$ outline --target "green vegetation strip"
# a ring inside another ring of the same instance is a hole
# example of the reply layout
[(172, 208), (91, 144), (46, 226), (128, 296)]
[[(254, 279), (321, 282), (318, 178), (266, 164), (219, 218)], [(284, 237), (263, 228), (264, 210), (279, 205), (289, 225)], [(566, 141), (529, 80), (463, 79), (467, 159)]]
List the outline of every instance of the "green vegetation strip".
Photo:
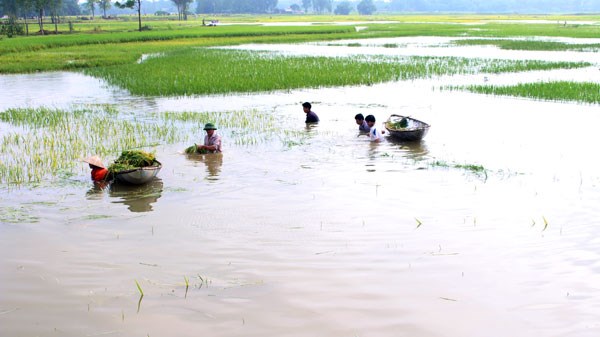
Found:
[[(157, 114), (140, 112), (134, 115), (119, 111), (110, 105), (76, 107), (66, 110), (47, 108), (30, 108), (10, 109), (0, 113), (0, 126), (3, 132), (0, 138), (0, 183), (11, 186), (49, 182), (58, 177), (70, 176), (87, 169), (87, 165), (82, 164), (81, 159), (93, 154), (99, 155), (107, 163), (127, 149), (148, 149), (160, 144), (191, 143), (195, 142), (200, 143), (204, 137), (202, 127), (208, 121), (216, 123), (231, 145), (252, 146), (269, 141), (279, 141), (284, 148), (302, 138), (303, 130), (291, 131), (283, 134), (279, 133), (280, 121), (275, 118), (264, 118), (264, 113), (258, 111), (196, 112), (166, 112)], [(182, 145), (182, 152), (186, 145)]]
[(180, 50), (149, 58), (140, 63), (121, 66), (86, 69), (87, 74), (104, 79), (113, 85), (129, 90), (132, 94), (150, 96), (177, 96), (211, 94), (228, 94), (244, 92), (266, 92), (280, 90), (357, 85), (368, 85), (390, 81), (423, 78), (442, 75), (485, 73), (493, 73), (585, 67), (589, 63), (467, 59), (450, 57), (404, 57), (376, 56), (331, 57), (285, 56), (273, 53), (202, 48)]
[(202, 27), (183, 28), (175, 30), (148, 31), (142, 32), (118, 32), (98, 34), (81, 34), (34, 36), (9, 39), (4, 39), (0, 45), (0, 55), (8, 53), (44, 50), (63, 47), (116, 43), (134, 43), (154, 41), (166, 41), (180, 39), (200, 38), (209, 39), (228, 38), (235, 42), (235, 38), (244, 37), (248, 38), (270, 36), (302, 35), (327, 34), (341, 34), (354, 32), (354, 27), (344, 26), (314, 26), (282, 27), (244, 26), (224, 26), (217, 29)]
[[(356, 20), (393, 20), (398, 22), (359, 24), (364, 30), (356, 31), (353, 25), (343, 26), (327, 24), (299, 26), (279, 26), (239, 25), (211, 27), (202, 27), (198, 21), (179, 23), (146, 19), (153, 30), (141, 32), (134, 31), (137, 22), (107, 21), (102, 20), (86, 23), (77, 23), (75, 27), (83, 27), (84, 31), (55, 35), (3, 38), (0, 44), (0, 73), (21, 73), (42, 71), (82, 69), (135, 63), (142, 54), (160, 53), (188, 46), (219, 46), (246, 43), (287, 43), (346, 39), (417, 36), (485, 37), (498, 38), (551, 36), (556, 37), (595, 38), (600, 35), (600, 25), (578, 25), (493, 22), (491, 20), (541, 19), (546, 20), (578, 20), (584, 17), (569, 17), (549, 16), (545, 17), (511, 16), (446, 15), (432, 16), (403, 16), (355, 17)], [(232, 16), (220, 18), (225, 22), (231, 21), (248, 22), (297, 21), (308, 20), (321, 21), (344, 21), (350, 18), (322, 16), (310, 17)], [(531, 48), (548, 49), (573, 48), (577, 50), (595, 50), (596, 45), (563, 46), (547, 44)], [(513, 48), (527, 49), (527, 43), (517, 42)], [(395, 44), (389, 44), (385, 47), (393, 48)]]
[(454, 44), (459, 45), (494, 45), (501, 49), (510, 50), (523, 50), (546, 51), (587, 51), (592, 52), (600, 50), (600, 44), (577, 44), (558, 42), (545, 41), (527, 40), (522, 40), (480, 39), (465, 39), (454, 41)]
[(595, 83), (581, 82), (556, 81), (552, 82), (524, 83), (516, 85), (506, 86), (480, 85), (474, 85), (456, 88), (461, 89), (465, 89), (472, 92), (486, 94), (524, 97), (537, 99), (559, 101), (573, 101), (589, 103), (600, 103), (600, 84)]

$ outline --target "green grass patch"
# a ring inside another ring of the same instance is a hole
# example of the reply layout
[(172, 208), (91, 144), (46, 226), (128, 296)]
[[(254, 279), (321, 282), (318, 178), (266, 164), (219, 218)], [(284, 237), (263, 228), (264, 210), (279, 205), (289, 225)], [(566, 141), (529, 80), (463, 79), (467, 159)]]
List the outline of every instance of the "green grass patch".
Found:
[(594, 52), (600, 50), (600, 44), (577, 44), (558, 42), (545, 41), (527, 40), (511, 40), (489, 39), (470, 39), (466, 40), (460, 40), (454, 41), (454, 44), (463, 46), (466, 45), (492, 45), (504, 50), (523, 50), (546, 51), (583, 51)]
[(129, 90), (132, 94), (150, 96), (179, 96), (209, 94), (228, 94), (244, 92), (264, 92), (302, 88), (311, 88), (356, 85), (368, 85), (389, 81), (422, 78), (440, 75), (511, 72), (518, 71), (584, 67), (590, 64), (583, 63), (528, 61), (490, 60), (444, 57), (405, 57), (371, 56), (334, 57), (284, 56), (275, 53), (199, 48), (188, 48), (171, 52), (159, 57), (153, 57), (141, 63), (122, 66), (85, 69), (87, 74), (104, 79), (113, 85)]
[(511, 96), (523, 97), (536, 99), (558, 101), (572, 101), (596, 104), (600, 103), (600, 84), (584, 82), (555, 81), (551, 82), (525, 83), (509, 86), (475, 85), (460, 87), (457, 89), (465, 89), (472, 92), (485, 94)]

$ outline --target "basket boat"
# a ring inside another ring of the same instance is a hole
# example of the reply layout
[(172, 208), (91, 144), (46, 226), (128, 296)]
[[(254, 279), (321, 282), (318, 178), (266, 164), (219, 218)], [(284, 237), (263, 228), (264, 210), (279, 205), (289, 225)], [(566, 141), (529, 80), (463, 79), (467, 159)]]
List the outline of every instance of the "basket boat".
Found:
[[(430, 125), (422, 121), (406, 116), (392, 114), (384, 124), (384, 125), (390, 136), (395, 138), (399, 140), (410, 141), (417, 141), (422, 139), (427, 133), (429, 129)], [(399, 127), (395, 125), (405, 117), (407, 121), (407, 127)]]
[(162, 167), (161, 163), (156, 160), (153, 166), (140, 167), (130, 170), (115, 172), (114, 175), (116, 180), (121, 182), (138, 185), (146, 183), (150, 181), (157, 176), (160, 171)]

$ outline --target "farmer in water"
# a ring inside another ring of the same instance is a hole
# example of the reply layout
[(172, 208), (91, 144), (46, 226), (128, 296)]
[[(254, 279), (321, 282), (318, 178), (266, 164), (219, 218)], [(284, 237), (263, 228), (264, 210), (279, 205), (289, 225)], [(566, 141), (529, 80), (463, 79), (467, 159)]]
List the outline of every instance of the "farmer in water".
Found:
[(311, 103), (307, 102), (306, 102), (302, 104), (304, 113), (306, 114), (306, 118), (305, 123), (317, 123), (319, 122), (319, 118), (316, 113), (311, 110), (312, 106)]
[(216, 132), (217, 128), (215, 127), (213, 123), (205, 123), (204, 129), (207, 133), (204, 139), (204, 145), (197, 145), (197, 151), (200, 152), (218, 153), (222, 152), (221, 143), (221, 138)]
[(88, 163), (91, 170), (91, 179), (96, 182), (108, 180), (109, 176), (109, 172), (107, 168), (103, 164), (101, 160), (98, 156), (92, 156), (82, 160), (87, 163)]

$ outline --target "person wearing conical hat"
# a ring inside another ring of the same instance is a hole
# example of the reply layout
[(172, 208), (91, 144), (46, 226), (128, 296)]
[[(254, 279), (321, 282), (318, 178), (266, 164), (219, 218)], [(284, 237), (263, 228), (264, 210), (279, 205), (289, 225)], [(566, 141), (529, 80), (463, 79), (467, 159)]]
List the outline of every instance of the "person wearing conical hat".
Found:
[(109, 173), (108, 169), (104, 166), (101, 160), (98, 156), (92, 156), (82, 160), (87, 163), (91, 169), (91, 177), (93, 181), (103, 181), (108, 179)]
[(217, 129), (213, 123), (205, 123), (204, 130), (206, 131), (206, 135), (204, 138), (204, 145), (197, 145), (198, 152), (202, 152), (207, 151), (213, 153), (218, 153), (222, 152), (221, 142), (221, 138), (216, 131)]

